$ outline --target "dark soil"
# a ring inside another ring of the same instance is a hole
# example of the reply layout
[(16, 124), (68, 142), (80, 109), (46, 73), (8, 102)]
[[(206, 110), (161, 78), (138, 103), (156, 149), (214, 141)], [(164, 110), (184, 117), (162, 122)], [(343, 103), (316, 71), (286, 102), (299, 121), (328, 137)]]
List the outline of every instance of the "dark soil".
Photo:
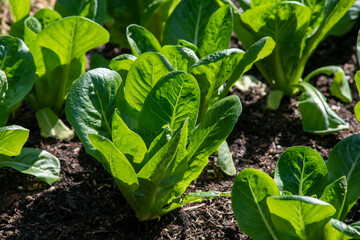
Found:
[[(226, 197), (218, 198), (187, 206), (164, 215), (161, 219), (140, 223), (116, 186), (112, 178), (95, 159), (86, 154), (78, 137), (68, 141), (41, 138), (39, 130), (36, 124), (35, 114), (25, 102), (8, 124), (18, 124), (31, 130), (31, 136), (26, 146), (47, 150), (59, 158), (61, 163), (61, 180), (50, 187), (35, 178), (7, 168), (0, 169), (0, 239), (77, 239), (221, 239), (249, 239), (239, 228), (232, 212), (230, 199)], [(284, 99), (276, 112), (265, 109), (266, 97), (260, 88), (253, 88), (245, 93), (233, 89), (231, 93), (240, 96), (243, 106), (243, 112), (236, 126), (228, 139), (238, 172), (245, 168), (258, 168), (270, 174), (274, 170), (276, 162), (284, 150), (290, 146), (301, 145), (309, 146), (318, 151), (325, 160), (336, 143), (348, 136), (359, 133), (360, 127), (353, 113), (353, 108), (359, 99), (354, 80), (354, 74), (358, 68), (355, 55), (355, 46), (357, 33), (354, 31), (338, 39), (330, 37), (321, 45), (308, 63), (307, 72), (321, 66), (336, 65), (343, 67), (349, 76), (354, 99), (354, 103), (344, 104), (329, 96), (329, 90), (332, 79), (321, 75), (312, 82), (328, 97), (328, 101), (333, 110), (351, 125), (348, 130), (324, 136), (311, 135), (302, 131), (301, 121), (297, 106), (297, 98)], [(209, 163), (200, 176), (189, 188), (189, 192), (214, 190), (227, 192), (231, 191), (232, 184), (235, 178), (226, 176), (220, 171), (216, 162), (216, 156), (211, 156)], [(349, 214), (347, 222), (360, 221), (360, 207), (358, 203)], [(250, 73), (262, 79), (256, 69), (252, 69)], [(236, 45), (236, 39), (231, 43)]]

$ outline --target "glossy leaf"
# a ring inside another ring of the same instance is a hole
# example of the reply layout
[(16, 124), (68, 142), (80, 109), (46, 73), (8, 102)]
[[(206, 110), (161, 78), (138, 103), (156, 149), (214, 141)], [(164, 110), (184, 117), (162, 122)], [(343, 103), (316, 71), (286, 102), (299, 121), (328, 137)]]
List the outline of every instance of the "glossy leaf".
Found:
[(232, 207), (240, 229), (242, 231), (255, 240), (280, 240), (275, 231), (275, 228), (271, 220), (269, 210), (266, 204), (266, 199), (271, 196), (276, 196), (280, 194), (276, 185), (272, 178), (265, 173), (255, 169), (246, 169), (241, 171), (235, 180), (233, 185), (231, 203), (232, 201)]
[(165, 57), (157, 53), (149, 52), (150, 53), (145, 53), (138, 57), (131, 67), (128, 73), (125, 84), (125, 98), (127, 102), (131, 108), (138, 112), (141, 110), (147, 96), (155, 84), (161, 77), (170, 72), (174, 70), (171, 65)]
[(302, 196), (293, 196), (280, 196), (267, 198), (267, 203), (271, 216), (273, 222), (280, 239), (322, 239), (324, 234), (323, 229), (336, 211), (334, 207), (327, 203), (312, 197)]
[(161, 48), (160, 44), (153, 34), (147, 30), (143, 27), (134, 24), (127, 26), (126, 32), (127, 38), (131, 49), (133, 54), (137, 57), (143, 53), (148, 52), (159, 52)]
[(8, 83), (8, 89), (5, 96), (4, 103), (8, 109), (9, 109), (22, 100), (30, 91), (35, 81), (35, 66), (33, 58), (27, 47), (23, 41), (14, 37), (8, 36), (0, 36), (0, 68), (6, 75)]
[(0, 156), (0, 167), (10, 167), (23, 173), (32, 175), (38, 178), (51, 185), (60, 179), (60, 162), (56, 157), (49, 153), (41, 150), (28, 148), (23, 148), (21, 154), (15, 157), (4, 157)]
[[(345, 224), (345, 223), (335, 219), (331, 219), (329, 223), (333, 229), (334, 229), (339, 233), (343, 233), (338, 235), (343, 238), (341, 238), (341, 240), (346, 239), (360, 239), (360, 231), (350, 225)], [(332, 235), (329, 236), (332, 237), (336, 234), (332, 233), (334, 235), (330, 236)], [(340, 239), (339, 237), (335, 239)]]
[(304, 195), (309, 196), (316, 195), (320, 196), (324, 188), (327, 184), (327, 169), (323, 159), (316, 151), (308, 147), (300, 146), (288, 148), (281, 156), (276, 166), (274, 179), (280, 191), (285, 191), (290, 192), (295, 195), (303, 196)]
[(169, 126), (172, 132), (176, 131), (183, 123), (187, 118), (189, 122), (189, 132), (191, 133), (194, 129), (197, 118), (200, 101), (200, 90), (196, 80), (191, 74), (179, 71), (174, 71), (161, 78), (155, 85), (150, 92), (144, 103), (144, 105), (139, 115), (140, 120), (140, 127), (141, 131), (145, 131), (144, 139), (150, 139), (150, 142), (163, 131), (164, 126), (170, 125)]
[(143, 162), (146, 152), (147, 154), (147, 149), (145, 144), (141, 137), (137, 134), (129, 129), (119, 115), (116, 110), (112, 118), (112, 134), (113, 144), (118, 148), (121, 153), (123, 153), (134, 168), (137, 173), (145, 162)]
[(22, 127), (14, 125), (10, 125), (12, 126), (1, 127), (0, 130), (0, 157), (1, 155), (8, 156), (14, 156), (19, 155), (23, 146), (27, 140), (29, 136), (29, 130), (26, 129)]
[[(160, 205), (156, 200), (159, 194), (155, 194), (159, 185), (163, 178), (165, 170), (168, 168), (175, 157), (181, 137), (181, 130), (171, 138), (171, 140), (164, 145), (144, 166), (137, 175), (139, 179), (140, 186), (139, 186), (141, 193), (145, 195), (138, 198), (142, 199), (143, 205), (142, 207), (147, 211), (151, 210), (155, 211), (160, 209), (164, 204), (163, 201)], [(161, 207), (156, 210), (158, 204)], [(167, 203), (168, 199), (166, 199), (165, 203)], [(154, 207), (155, 209), (150, 209)]]
[(111, 138), (111, 120), (116, 107), (115, 104), (117, 94), (122, 82), (121, 77), (114, 71), (99, 68), (101, 69), (90, 70), (79, 78), (72, 87), (68, 95), (66, 105), (66, 115), (68, 120), (73, 127), (77, 135), (82, 142), (87, 152), (98, 159), (101, 157), (91, 144), (88, 138), (88, 133), (95, 133), (108, 138)]
[(328, 105), (325, 98), (318, 90), (308, 83), (304, 82), (299, 85), (301, 89), (302, 93), (299, 98), (299, 108), (302, 118), (303, 131), (318, 134), (327, 134), (341, 130), (347, 129), (349, 126), (346, 122), (336, 115), (336, 114)]
[(360, 135), (353, 135), (338, 143), (331, 151), (328, 160), (327, 165), (329, 173), (329, 180), (332, 181), (346, 175), (347, 186), (348, 192), (347, 190), (346, 200), (342, 214), (339, 220), (343, 220), (352, 207), (356, 202), (360, 194), (359, 182), (360, 180), (360, 148), (359, 144), (360, 140)]
[[(107, 42), (109, 38), (109, 34), (104, 28), (92, 21), (81, 17), (76, 16), (64, 18), (49, 25), (37, 34), (37, 43), (41, 48), (43, 56), (47, 75), (44, 83), (35, 85), (36, 96), (39, 103), (43, 107), (51, 107), (57, 114), (62, 109), (64, 100), (70, 88), (74, 82), (81, 74), (85, 72), (85, 67), (86, 63), (84, 58), (86, 52)], [(45, 106), (43, 103), (47, 98), (49, 102)]]
[[(107, 42), (109, 38), (108, 32), (101, 26), (85, 18), (75, 16), (73, 17), (68, 17), (60, 20), (55, 23), (50, 25), (42, 31), (40, 32), (38, 37), (39, 45), (45, 47), (49, 48), (58, 55), (62, 64), (69, 64), (72, 59), (81, 57), (88, 51)], [(87, 39), (93, 39), (90, 41)]]
[[(123, 186), (120, 190), (126, 189), (129, 191), (133, 192), (139, 187), (139, 183), (136, 174), (135, 170), (126, 158), (124, 154), (122, 154), (116, 146), (108, 139), (100, 135), (91, 133), (88, 136), (89, 139), (94, 148), (101, 152), (107, 161), (102, 163), (106, 170), (111, 168), (111, 172), (118, 183), (120, 182)], [(127, 193), (123, 195), (127, 198)]]
[[(251, 29), (251, 33), (255, 36), (255, 41), (263, 37), (268, 36), (272, 37), (276, 44), (274, 52), (263, 62), (268, 66), (275, 66), (273, 67), (267, 67), (265, 71), (269, 73), (264, 76), (271, 85), (275, 84), (274, 88), (282, 90), (288, 95), (293, 86), (292, 80), (296, 83), (300, 79), (293, 79), (292, 76), (301, 55), (301, 49), (304, 43), (307, 33), (308, 22), (310, 21), (311, 13), (310, 9), (302, 5), (295, 2), (285, 2), (287, 3), (275, 4), (265, 4), (248, 10), (241, 15), (241, 20), (247, 28)], [(253, 43), (251, 42), (245, 44), (247, 48)]]
[(68, 128), (56, 115), (51, 109), (52, 108), (44, 108), (36, 112), (36, 118), (41, 131), (40, 133), (42, 137), (57, 137), (62, 140), (65, 139), (71, 139), (74, 135), (73, 131)]
[(161, 48), (161, 49), (159, 53), (163, 55), (163, 56), (167, 58), (174, 68), (176, 70), (181, 70), (186, 72), (199, 60), (196, 55), (194, 51), (186, 47), (176, 46), (170, 45), (166, 45)]
[(200, 57), (204, 57), (215, 52), (223, 50), (228, 48), (231, 36), (233, 25), (232, 12), (229, 6), (225, 5), (212, 14), (204, 30), (205, 31), (204, 35), (203, 40), (199, 46), (198, 52)]
[(179, 4), (175, 9), (167, 21), (165, 26), (164, 33), (164, 37), (163, 44), (170, 44), (174, 45), (177, 44), (178, 40), (182, 39), (199, 46), (203, 40), (205, 32), (203, 30), (206, 26), (209, 21), (211, 14), (216, 11), (218, 7), (216, 0), (182, 0)]
[(211, 54), (202, 59), (192, 66), (189, 71), (197, 80), (201, 90), (201, 104), (200, 109), (199, 120), (200, 122), (204, 115), (211, 103), (217, 100), (218, 90), (223, 84), (233, 73), (238, 63), (243, 56), (244, 52), (238, 49), (228, 49), (222, 51)]

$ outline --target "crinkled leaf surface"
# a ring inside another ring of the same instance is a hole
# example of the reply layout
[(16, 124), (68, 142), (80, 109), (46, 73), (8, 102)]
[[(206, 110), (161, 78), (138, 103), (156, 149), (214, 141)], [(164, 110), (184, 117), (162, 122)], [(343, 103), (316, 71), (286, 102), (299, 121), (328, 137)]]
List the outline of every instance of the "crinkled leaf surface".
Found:
[(232, 190), (232, 197), (231, 199), (233, 211), (238, 222), (239, 228), (253, 239), (256, 240), (269, 240), (278, 239), (275, 229), (270, 217), (270, 213), (266, 203), (266, 199), (271, 196), (278, 196), (280, 193), (273, 179), (265, 173), (259, 170), (249, 168), (249, 169), (242, 170), (236, 178)]
[(169, 126), (172, 132), (176, 131), (183, 123), (187, 118), (189, 122), (189, 132), (192, 132), (196, 122), (200, 103), (200, 90), (196, 80), (191, 74), (180, 71), (176, 71), (169, 73), (160, 79), (155, 85), (150, 92), (144, 103), (144, 105), (139, 115), (141, 132), (145, 131), (143, 138), (151, 141), (163, 131), (164, 127)]
[(90, 70), (79, 78), (72, 87), (68, 95), (66, 103), (66, 115), (68, 120), (73, 127), (78, 137), (84, 145), (86, 151), (93, 156), (101, 159), (101, 155), (97, 152), (91, 144), (88, 138), (88, 133), (95, 133), (108, 138), (111, 138), (111, 120), (116, 107), (115, 104), (117, 94), (122, 82), (120, 75), (114, 71), (107, 69), (100, 68), (98, 69)]
[(327, 169), (323, 159), (316, 151), (308, 147), (300, 146), (295, 146), (287, 149), (281, 156), (276, 166), (275, 175), (274, 179), (280, 191), (285, 191), (290, 192), (295, 195), (303, 196), (304, 195), (309, 196), (316, 195), (320, 196), (324, 188), (327, 184)]
[(6, 75), (8, 83), (8, 89), (5, 96), (4, 103), (8, 109), (9, 109), (22, 100), (30, 91), (35, 81), (35, 66), (33, 58), (27, 47), (23, 41), (14, 37), (8, 36), (0, 36), (0, 70), (4, 71)]
[(141, 55), (136, 60), (132, 65), (128, 73), (125, 84), (125, 98), (127, 102), (131, 108), (138, 112), (142, 109), (144, 103), (147, 96), (155, 84), (161, 77), (170, 72), (174, 70), (168, 60), (163, 56), (158, 53), (149, 52)]

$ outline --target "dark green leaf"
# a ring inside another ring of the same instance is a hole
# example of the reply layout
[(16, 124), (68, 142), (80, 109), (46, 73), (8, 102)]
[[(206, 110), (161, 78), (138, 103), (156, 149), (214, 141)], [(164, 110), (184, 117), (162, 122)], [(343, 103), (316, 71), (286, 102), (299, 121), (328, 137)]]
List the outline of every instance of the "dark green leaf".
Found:
[(347, 185), (346, 178), (347, 177), (343, 176), (333, 182), (326, 187), (323, 192), (320, 198), (320, 200), (330, 203), (337, 211), (333, 218), (337, 219), (341, 219), (340, 218), (344, 209), (344, 205), (346, 201), (347, 189)]
[(87, 152), (98, 159), (102, 156), (93, 148), (88, 138), (88, 133), (95, 133), (108, 138), (111, 138), (111, 120), (116, 107), (115, 105), (116, 95), (122, 82), (121, 77), (114, 71), (99, 68), (101, 69), (90, 70), (79, 78), (72, 87), (68, 95), (66, 103), (66, 115), (68, 120), (73, 127), (77, 135), (82, 142)]
[(232, 208), (240, 229), (254, 240), (279, 240), (275, 231), (274, 226), (270, 218), (270, 213), (266, 203), (266, 199), (271, 196), (278, 196), (280, 193), (273, 179), (265, 173), (255, 169), (246, 169), (241, 171), (235, 180), (232, 190), (232, 196), (231, 200), (232, 204)]
[(19, 102), (28, 94), (32, 87), (35, 81), (35, 66), (33, 58), (26, 45), (21, 40), (14, 37), (8, 36), (0, 36), (0, 70), (4, 71), (6, 75), (8, 82), (8, 89), (5, 96), (4, 103), (7, 107), (9, 109)]
[(288, 191), (295, 195), (304, 196), (302, 195), (310, 196), (315, 195), (320, 196), (324, 188), (327, 184), (327, 169), (324, 161), (318, 152), (308, 147), (302, 146), (289, 147), (281, 156), (276, 166), (275, 175), (274, 179), (280, 191)]

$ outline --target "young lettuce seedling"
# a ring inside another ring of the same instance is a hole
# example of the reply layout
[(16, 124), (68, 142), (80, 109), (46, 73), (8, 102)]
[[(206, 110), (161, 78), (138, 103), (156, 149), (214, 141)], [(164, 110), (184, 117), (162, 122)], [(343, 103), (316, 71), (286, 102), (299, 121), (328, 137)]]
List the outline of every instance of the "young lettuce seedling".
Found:
[[(269, 55), (273, 49), (275, 45), (271, 38), (263, 38), (256, 43), (246, 52), (239, 49), (227, 49), (229, 44), (232, 31), (232, 12), (229, 6), (225, 5), (207, 16), (199, 16), (199, 21), (205, 24), (205, 29), (201, 30), (196, 27), (190, 25), (193, 23), (183, 23), (186, 28), (192, 29), (190, 35), (197, 36), (198, 40), (188, 36), (189, 33), (177, 33), (173, 36), (169, 31), (165, 31), (165, 36), (172, 36), (164, 39), (170, 43), (175, 42), (174, 45), (164, 45), (162, 48), (159, 42), (151, 32), (140, 26), (136, 25), (130, 25), (127, 29), (127, 36), (133, 55), (126, 54), (115, 57), (110, 64), (110, 68), (117, 71), (125, 79), (128, 71), (136, 58), (147, 52), (158, 52), (167, 58), (175, 70), (180, 70), (185, 71), (193, 75), (199, 84), (201, 97), (200, 102), (200, 111), (197, 119), (197, 123), (201, 122), (208, 109), (215, 103), (226, 96), (229, 90), (242, 75), (245, 72), (250, 69), (253, 63)], [(228, 145), (225, 141), (218, 149), (218, 162), (224, 172), (229, 175), (234, 175), (236, 171)], [(180, 28), (175, 26), (178, 22), (178, 15), (184, 14), (188, 11), (203, 7), (187, 1), (183, 1), (175, 10), (169, 19), (166, 26), (171, 26), (175, 29)], [(184, 36), (185, 39), (176, 39)]]
[[(353, 4), (356, 0), (344, 1), (340, 0), (330, 1), (252, 1), (238, 0), (244, 12), (241, 14), (234, 6), (234, 31), (245, 48), (249, 48), (252, 44), (265, 36), (271, 36), (277, 44), (273, 52), (267, 59), (257, 62), (257, 66), (271, 87), (276, 91), (281, 91), (284, 96), (292, 96), (300, 91), (301, 92), (299, 105), (304, 131), (316, 134), (326, 134), (348, 128), (347, 124), (332, 111), (328, 105), (324, 96), (316, 89), (308, 83), (309, 77), (302, 79), (305, 66), (309, 58), (319, 44), (329, 33), (332, 28)], [(321, 73), (328, 74), (335, 74), (333, 84), (330, 90), (331, 94), (346, 102), (352, 101), (349, 85), (343, 71), (337, 67), (333, 66), (319, 69), (308, 76), (313, 76)], [(270, 98), (270, 102), (275, 100)]]
[(17, 38), (9, 36), (1, 36), (0, 39), (0, 127), (4, 126), (7, 122), (9, 113), (18, 108), (24, 98), (30, 91), (35, 81), (35, 64), (32, 56), (24, 42)]
[(241, 112), (241, 105), (238, 97), (232, 96), (220, 100), (209, 109), (200, 123), (196, 125), (200, 103), (200, 90), (196, 80), (191, 74), (181, 71), (175, 71), (169, 62), (161, 54), (148, 52), (138, 57), (132, 65), (124, 82), (117, 72), (106, 69), (98, 69), (92, 70), (82, 75), (70, 90), (66, 103), (66, 114), (76, 133), (83, 143), (87, 152), (97, 158), (108, 172), (112, 174), (120, 190), (136, 213), (138, 220), (142, 221), (158, 218), (163, 214), (187, 203), (201, 200), (204, 195), (186, 195), (180, 198), (191, 182), (198, 177), (202, 170), (207, 164), (209, 157), (229, 135)]
[(62, 18), (57, 12), (47, 9), (43, 9), (38, 12), (32, 17), (26, 18), (25, 25), (24, 39), (34, 57), (36, 65), (36, 73), (37, 79), (32, 90), (27, 99), (32, 106), (36, 111), (36, 116), (43, 137), (55, 136), (61, 139), (71, 138), (73, 133), (59, 118), (63, 112), (63, 105), (70, 88), (80, 75), (84, 73), (86, 65), (85, 53), (90, 50), (107, 42), (109, 38), (108, 32), (102, 27), (96, 23), (88, 19), (77, 16)]
[(0, 127), (0, 168), (5, 167), (10, 167), (23, 173), (32, 175), (39, 178), (50, 185), (59, 180), (60, 170), (60, 162), (56, 157), (49, 153), (45, 151), (35, 149), (27, 148), (22, 148), (28, 138), (29, 134), (29, 130), (15, 125), (11, 125), (13, 126)]
[(232, 191), (232, 207), (240, 228), (253, 239), (312, 239), (316, 240), (323, 239), (327, 240), (334, 239), (360, 239), (360, 233), (359, 222), (348, 225), (342, 222), (360, 196), (360, 177), (359, 173), (360, 169), (360, 135), (353, 135), (339, 142), (332, 150), (326, 164), (320, 155), (314, 150), (308, 147), (291, 147), (282, 154), (276, 166), (274, 179), (260, 170), (248, 169), (241, 171), (235, 180)]

